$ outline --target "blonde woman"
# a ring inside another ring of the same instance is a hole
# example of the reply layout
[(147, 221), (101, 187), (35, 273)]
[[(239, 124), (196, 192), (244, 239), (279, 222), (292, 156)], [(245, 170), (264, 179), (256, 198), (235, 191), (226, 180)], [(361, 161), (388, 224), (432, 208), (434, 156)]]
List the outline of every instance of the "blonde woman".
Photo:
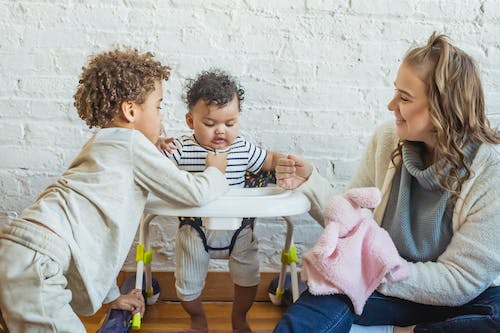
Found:
[[(500, 241), (500, 131), (491, 128), (485, 114), (483, 92), (476, 65), (470, 56), (450, 43), (446, 37), (433, 33), (425, 46), (411, 49), (404, 58), (394, 83), (395, 93), (387, 108), (394, 114), (395, 122), (381, 126), (374, 134), (359, 168), (348, 187), (377, 186), (383, 193), (382, 202), (374, 212), (377, 222), (388, 231), (400, 254), (410, 264), (410, 278), (399, 282), (381, 284), (370, 297), (361, 316), (355, 315), (349, 299), (340, 295), (313, 296), (306, 291), (287, 311), (276, 327), (274, 332), (349, 332), (352, 323), (364, 326), (385, 325), (386, 331), (403, 332), (500, 332)], [(279, 185), (288, 189), (297, 188), (308, 196), (312, 204), (311, 214), (322, 224), (321, 211), (324, 204), (334, 191), (327, 181), (308, 163), (302, 158), (290, 156), (280, 160), (276, 169)]]

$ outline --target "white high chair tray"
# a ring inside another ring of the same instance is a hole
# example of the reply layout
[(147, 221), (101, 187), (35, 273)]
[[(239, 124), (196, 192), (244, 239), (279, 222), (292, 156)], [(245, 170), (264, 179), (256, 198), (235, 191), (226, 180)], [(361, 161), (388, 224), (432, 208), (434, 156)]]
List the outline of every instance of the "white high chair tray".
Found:
[(262, 188), (237, 188), (229, 189), (229, 191), (218, 199), (200, 207), (176, 208), (170, 207), (168, 203), (154, 196), (149, 196), (145, 209), (145, 214), (168, 216), (216, 217), (224, 217), (228, 218), (243, 217), (266, 217), (289, 216), (301, 214), (310, 210), (310, 203), (306, 196), (300, 192), (285, 190), (278, 187), (264, 187)]

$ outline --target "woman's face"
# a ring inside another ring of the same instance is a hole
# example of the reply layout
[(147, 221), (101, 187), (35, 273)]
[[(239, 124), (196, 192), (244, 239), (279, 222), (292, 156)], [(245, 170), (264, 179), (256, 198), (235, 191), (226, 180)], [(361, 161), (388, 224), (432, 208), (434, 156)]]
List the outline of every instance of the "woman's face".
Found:
[(403, 62), (399, 68), (395, 82), (395, 93), (393, 98), (388, 104), (388, 109), (394, 113), (396, 125), (396, 133), (401, 140), (424, 142), (431, 151), (434, 143), (433, 127), (430, 120), (429, 103), (424, 82), (419, 77), (413, 69)]

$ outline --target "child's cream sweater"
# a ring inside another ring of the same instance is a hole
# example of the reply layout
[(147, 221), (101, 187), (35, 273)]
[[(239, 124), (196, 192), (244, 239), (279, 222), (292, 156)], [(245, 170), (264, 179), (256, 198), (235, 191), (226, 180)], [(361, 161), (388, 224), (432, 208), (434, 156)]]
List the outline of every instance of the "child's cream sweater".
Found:
[(47, 226), (68, 243), (72, 255), (70, 267), (67, 273), (68, 287), (73, 293), (72, 307), (77, 312), (87, 315), (92, 314), (100, 308), (102, 303), (116, 299), (120, 295), (115, 280), (124, 262), (133, 242), (145, 206), (148, 193), (151, 192), (174, 207), (196, 206), (205, 204), (223, 194), (229, 188), (224, 176), (217, 168), (210, 167), (203, 172), (194, 175), (180, 170), (160, 153), (158, 149), (139, 131), (121, 128), (106, 128), (98, 131), (85, 145), (66, 171), (40, 195), (36, 202), (22, 212), (22, 218), (39, 222)]

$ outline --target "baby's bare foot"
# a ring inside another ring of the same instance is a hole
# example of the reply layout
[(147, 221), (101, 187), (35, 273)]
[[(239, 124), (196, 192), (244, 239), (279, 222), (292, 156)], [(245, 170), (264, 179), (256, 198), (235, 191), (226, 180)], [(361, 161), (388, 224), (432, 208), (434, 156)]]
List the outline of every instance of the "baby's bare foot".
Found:
[(252, 332), (251, 328), (250, 327), (246, 321), (242, 321), (238, 322), (233, 322), (233, 333), (247, 333)]
[(208, 327), (207, 322), (205, 317), (192, 317), (191, 319), (191, 323), (189, 332), (196, 333), (208, 332)]

